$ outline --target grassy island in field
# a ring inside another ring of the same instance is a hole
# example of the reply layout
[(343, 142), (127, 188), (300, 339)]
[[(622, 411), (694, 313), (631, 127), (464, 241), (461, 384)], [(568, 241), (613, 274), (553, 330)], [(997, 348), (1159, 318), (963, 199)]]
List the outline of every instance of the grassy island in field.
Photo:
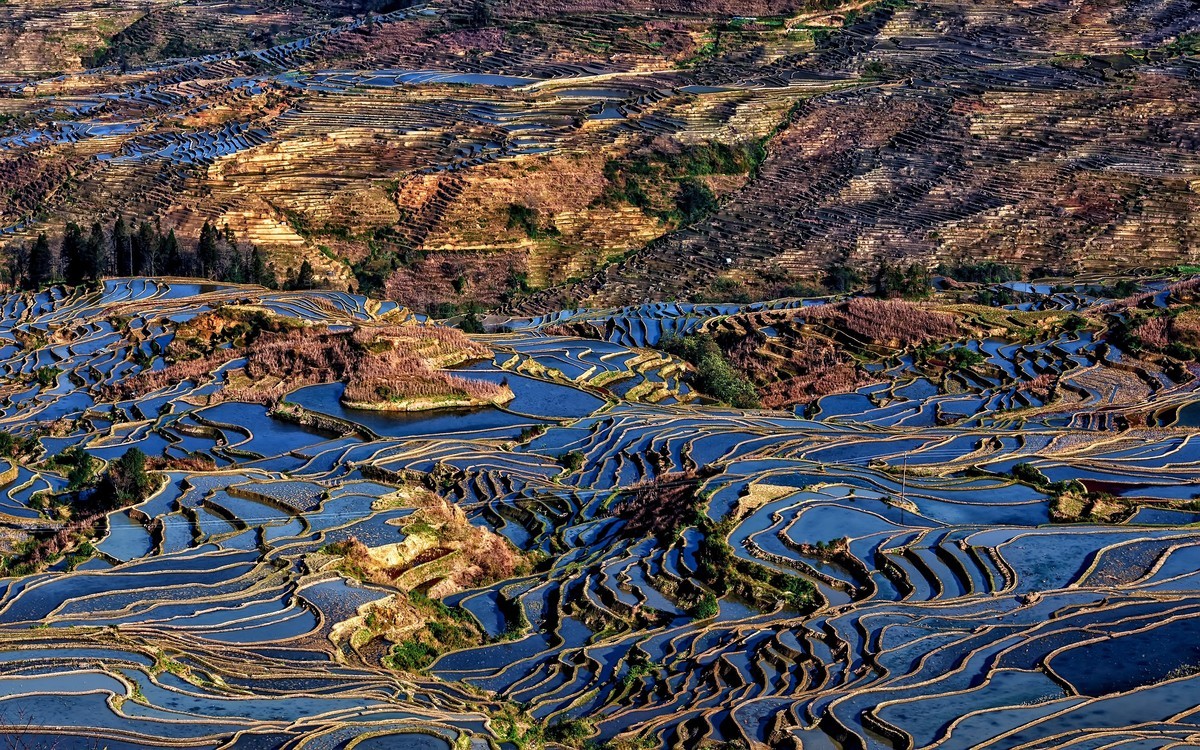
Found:
[(509, 386), (457, 376), (443, 369), (493, 356), (491, 350), (455, 329), (403, 321), (388, 321), (339, 326), (303, 323), (249, 305), (227, 305), (184, 324), (164, 353), (168, 364), (161, 370), (144, 372), (113, 387), (113, 396), (132, 399), (186, 381), (215, 377), (223, 386), (207, 397), (210, 403), (239, 401), (275, 404), (296, 388), (328, 381), (331, 373), (340, 375), (345, 387), (343, 402), (351, 408), (387, 411), (411, 411), (504, 404), (514, 397)]

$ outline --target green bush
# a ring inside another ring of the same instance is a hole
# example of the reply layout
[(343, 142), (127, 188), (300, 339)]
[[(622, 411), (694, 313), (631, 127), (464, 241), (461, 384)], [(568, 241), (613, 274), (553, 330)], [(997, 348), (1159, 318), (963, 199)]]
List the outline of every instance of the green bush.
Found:
[(1064, 330), (1072, 332), (1076, 332), (1085, 328), (1088, 326), (1088, 320), (1077, 314), (1071, 314), (1064, 320), (1063, 325)]
[(50, 461), (51, 465), (64, 472), (68, 480), (68, 490), (75, 491), (91, 485), (95, 479), (96, 472), (93, 457), (79, 446), (70, 446)]
[(689, 381), (699, 392), (737, 408), (757, 408), (759, 404), (757, 393), (752, 383), (732, 366), (718, 345), (711, 337), (703, 335), (691, 335), (686, 337), (668, 336), (659, 341), (658, 348), (675, 355), (694, 365), (695, 370)]
[(33, 371), (34, 381), (44, 388), (53, 387), (57, 382), (58, 377), (62, 374), (63, 370), (57, 367), (51, 366), (45, 366), (37, 369)]
[(844, 261), (839, 261), (832, 264), (826, 268), (822, 283), (829, 291), (836, 293), (844, 293), (852, 291), (861, 285), (863, 281), (861, 274)]
[(96, 494), (96, 504), (103, 509), (114, 509), (138, 503), (146, 499), (153, 491), (153, 482), (146, 470), (146, 455), (138, 448), (130, 448), (116, 461), (109, 465), (99, 484)]
[(968, 348), (959, 346), (950, 350), (947, 355), (952, 368), (958, 370), (965, 370), (983, 363), (987, 360), (981, 353)]
[(537, 212), (530, 207), (520, 204), (509, 204), (508, 211), (507, 228), (511, 230), (519, 230), (525, 233), (532, 241), (560, 235), (557, 228), (551, 223), (543, 225)]
[(397, 670), (415, 672), (424, 670), (437, 658), (438, 654), (434, 648), (418, 640), (404, 640), (394, 645), (388, 657), (388, 665), (392, 668)]
[(688, 178), (681, 182), (679, 194), (676, 199), (676, 204), (679, 215), (679, 223), (686, 225), (692, 224), (715, 212), (718, 206), (718, 202), (715, 196), (706, 184), (696, 179)]
[(1040, 487), (1044, 487), (1050, 484), (1049, 479), (1036, 467), (1029, 463), (1018, 463), (1012, 467), (1011, 472), (1012, 476), (1020, 481)]
[(592, 723), (584, 719), (560, 719), (547, 727), (544, 732), (545, 741), (560, 743), (576, 747), (582, 746), (584, 740), (595, 732)]
[(692, 609), (692, 615), (698, 619), (706, 619), (716, 616), (719, 612), (719, 604), (717, 598), (711, 593), (706, 592)]
[(580, 470), (584, 465), (586, 461), (585, 455), (579, 451), (571, 451), (560, 455), (557, 459), (560, 464), (570, 473)]

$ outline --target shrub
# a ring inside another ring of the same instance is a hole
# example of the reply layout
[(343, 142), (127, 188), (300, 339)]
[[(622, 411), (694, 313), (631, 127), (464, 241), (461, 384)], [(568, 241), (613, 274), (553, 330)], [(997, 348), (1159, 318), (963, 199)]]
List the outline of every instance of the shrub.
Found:
[(15, 458), (23, 454), (32, 452), (37, 446), (37, 442), (36, 438), (28, 436), (15, 436), (7, 432), (0, 431), (0, 455), (8, 457)]
[(517, 439), (517, 443), (525, 443), (543, 435), (547, 430), (547, 426), (543, 424), (537, 424), (522, 428)]
[(52, 366), (44, 366), (33, 371), (33, 380), (38, 384), (44, 388), (49, 388), (55, 386), (59, 376), (64, 372), (60, 368)]
[(50, 461), (51, 465), (63, 471), (68, 479), (67, 489), (71, 491), (77, 491), (94, 483), (96, 473), (93, 457), (79, 446), (70, 446)]
[(394, 669), (403, 671), (416, 672), (424, 670), (437, 658), (438, 654), (436, 649), (418, 640), (406, 639), (394, 645), (387, 658), (388, 666)]
[(591, 722), (583, 719), (559, 719), (545, 729), (544, 737), (547, 741), (560, 743), (575, 747), (580, 747), (585, 739), (593, 734), (595, 730)]
[(1070, 314), (1063, 322), (1063, 329), (1070, 332), (1076, 332), (1086, 328), (1089, 325), (1087, 319), (1077, 314)]
[(145, 500), (153, 491), (153, 483), (146, 469), (146, 456), (139, 448), (130, 448), (115, 462), (110, 465), (101, 480), (96, 493), (98, 506), (102, 509), (113, 509), (135, 504)]
[(485, 332), (484, 327), (477, 314), (473, 311), (469, 311), (459, 323), (458, 327), (465, 333), (472, 334), (480, 334)]
[(529, 239), (536, 240), (560, 235), (559, 231), (551, 222), (544, 225), (540, 222), (538, 213), (530, 207), (520, 204), (509, 204), (508, 212), (507, 228), (511, 230), (519, 230), (525, 233)]
[(718, 201), (713, 193), (706, 184), (696, 179), (689, 178), (681, 181), (679, 193), (676, 199), (676, 205), (679, 215), (679, 222), (684, 225), (692, 224), (702, 219), (715, 211), (718, 206)]
[(983, 363), (987, 360), (981, 353), (965, 347), (959, 346), (950, 350), (947, 355), (950, 365), (953, 369), (960, 370), (965, 370)]
[(711, 593), (706, 592), (692, 609), (691, 614), (698, 619), (706, 619), (716, 616), (719, 612), (719, 604), (717, 598)]
[(1030, 463), (1018, 463), (1012, 467), (1011, 472), (1012, 476), (1020, 481), (1040, 487), (1044, 487), (1050, 484), (1049, 479), (1035, 466)]
[(560, 455), (557, 459), (560, 464), (570, 473), (580, 470), (586, 464), (586, 457), (581, 451), (571, 451)]
[(685, 337), (667, 336), (660, 340), (658, 348), (675, 355), (694, 365), (695, 369), (689, 381), (697, 390), (719, 401), (738, 408), (756, 408), (760, 405), (758, 395), (753, 385), (745, 376), (733, 367), (715, 340), (706, 335), (691, 335)]

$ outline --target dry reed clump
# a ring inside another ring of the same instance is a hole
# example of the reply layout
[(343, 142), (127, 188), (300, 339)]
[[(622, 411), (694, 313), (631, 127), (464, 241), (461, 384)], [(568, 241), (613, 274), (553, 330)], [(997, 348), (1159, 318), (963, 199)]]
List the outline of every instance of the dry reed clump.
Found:
[(491, 350), (469, 339), (456, 329), (435, 327), (392, 326), (384, 329), (358, 329), (352, 334), (355, 345), (370, 353), (349, 370), (344, 399), (351, 402), (376, 404), (392, 401), (441, 399), (456, 400), (489, 401), (501, 398), (508, 392), (505, 386), (485, 381), (471, 380), (433, 369), (437, 366), (490, 356)]
[(959, 334), (959, 328), (954, 316), (901, 300), (879, 300), (867, 298), (856, 298), (840, 304), (815, 306), (804, 310), (805, 319), (839, 328), (871, 343), (904, 347), (954, 337)]
[(694, 472), (660, 474), (655, 479), (634, 485), (623, 498), (612, 507), (612, 515), (625, 521), (622, 533), (630, 537), (639, 538), (648, 534), (661, 538), (669, 538), (676, 530), (693, 522), (696, 514), (696, 493), (700, 480)]
[(861, 374), (854, 365), (842, 364), (805, 375), (797, 376), (770, 384), (760, 389), (762, 406), (774, 409), (814, 401), (825, 395), (848, 392), (864, 384)]
[[(1127, 309), (1139, 307), (1153, 300), (1160, 293), (1155, 291), (1144, 291), (1119, 299), (1110, 302), (1095, 308), (1095, 312), (1102, 314), (1112, 313)], [(1170, 284), (1165, 288), (1171, 296), (1179, 299), (1188, 300), (1195, 296), (1200, 287), (1200, 277), (1195, 277)]]
[(1171, 326), (1171, 321), (1165, 317), (1156, 317), (1148, 319), (1137, 327), (1133, 333), (1147, 346), (1156, 350), (1163, 350), (1168, 346), (1171, 340), (1169, 333)]
[(422, 360), (394, 350), (364, 359), (348, 376), (343, 398), (348, 402), (374, 404), (412, 400), (435, 400), (485, 402), (503, 398), (508, 392), (504, 386), (486, 381), (471, 380), (432, 369)]
[(157, 371), (144, 371), (106, 388), (103, 395), (106, 400), (122, 400), (139, 397), (186, 381), (199, 382), (209, 377), (222, 365), (237, 358), (241, 354), (233, 349), (219, 349), (199, 358), (175, 363)]
[[(624, 13), (655, 10), (661, 12), (694, 16), (768, 16), (789, 15), (808, 7), (802, 0), (668, 0), (661, 2), (644, 0), (628, 3), (615, 0), (536, 0), (532, 1), (502, 0), (491, 5), (491, 11), (497, 19), (546, 19), (568, 14), (591, 13)], [(471, 8), (470, 3), (465, 0), (457, 0), (454, 5), (460, 8)]]
[(1200, 346), (1200, 311), (1190, 310), (1184, 310), (1173, 318), (1170, 325), (1171, 341), (1194, 347)]
[(766, 355), (753, 337), (747, 337), (729, 351), (730, 362), (756, 384), (762, 406), (766, 408), (778, 408), (812, 401), (824, 395), (851, 390), (862, 384), (862, 377), (851, 357), (828, 341), (812, 337), (788, 335), (786, 348), (778, 347), (771, 353), (775, 356)]
[(1024, 382), (1019, 386), (1020, 390), (1024, 390), (1033, 394), (1041, 398), (1046, 398), (1051, 392), (1057, 381), (1056, 373), (1046, 372)]

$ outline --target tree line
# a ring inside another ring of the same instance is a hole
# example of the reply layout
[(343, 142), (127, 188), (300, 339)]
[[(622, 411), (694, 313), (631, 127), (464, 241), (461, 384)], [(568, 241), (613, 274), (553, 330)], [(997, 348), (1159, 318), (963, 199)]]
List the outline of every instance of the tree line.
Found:
[[(28, 289), (38, 289), (48, 284), (61, 283), (73, 285), (94, 281), (106, 276), (187, 276), (226, 282), (259, 284), (273, 289), (281, 286), (279, 271), (256, 247), (240, 243), (235, 233), (228, 225), (221, 228), (206, 220), (195, 242), (180, 242), (173, 228), (163, 231), (159, 224), (144, 220), (134, 223), (119, 216), (109, 228), (95, 221), (88, 230), (75, 223), (68, 223), (59, 242), (53, 245), (43, 232), (31, 243), (19, 243), (9, 249), (6, 271), (10, 285)], [(286, 289), (309, 289), (317, 285), (312, 265), (305, 259), (298, 270), (288, 270), (281, 284)]]

